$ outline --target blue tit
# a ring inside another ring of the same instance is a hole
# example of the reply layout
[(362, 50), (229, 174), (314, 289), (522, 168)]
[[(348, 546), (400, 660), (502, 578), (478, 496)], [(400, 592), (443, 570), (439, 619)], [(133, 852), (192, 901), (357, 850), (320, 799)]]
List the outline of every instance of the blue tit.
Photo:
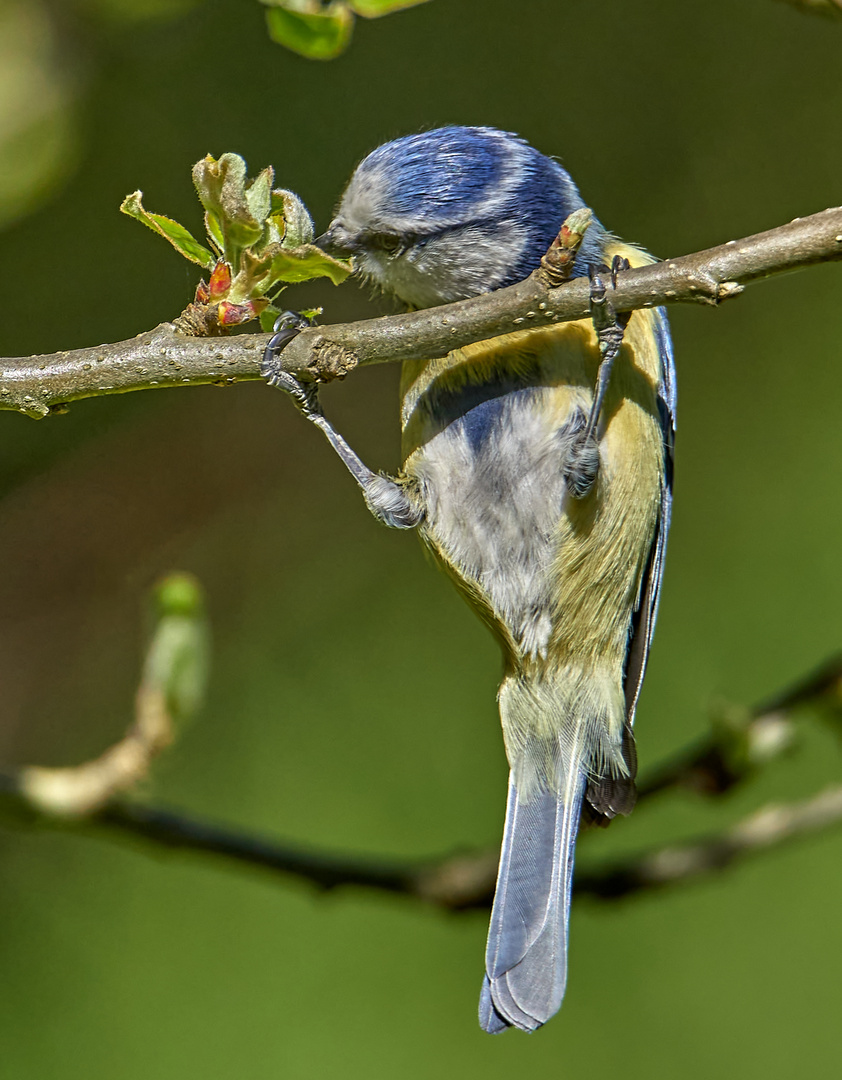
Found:
[[(314, 391), (286, 375), (269, 349), (264, 373), (293, 394), (305, 414), (321, 427), (360, 484), (369, 508), (388, 525), (418, 528), (422, 540), (502, 646), (504, 674), (497, 698), (510, 771), (507, 809), (479, 1009), (481, 1028), (536, 1030), (559, 1009), (566, 985), (569, 911), (575, 844), (581, 817), (605, 821), (634, 807), (636, 759), (632, 725), (654, 627), (670, 518), (675, 385), (670, 335), (663, 309), (634, 310), (609, 360), (598, 319), (563, 322), (507, 334), (403, 367), (401, 396), (403, 468), (395, 479), (372, 473), (320, 413)], [(446, 304), (515, 283), (536, 269), (567, 215), (585, 205), (566, 170), (515, 135), (484, 127), (452, 126), (396, 139), (376, 149), (357, 166), (321, 245), (334, 253), (352, 254), (358, 273), (414, 309)], [(578, 254), (574, 277), (619, 258), (636, 267), (654, 261), (645, 251), (617, 240), (594, 218)], [(604, 289), (597, 275), (591, 294), (596, 303)]]

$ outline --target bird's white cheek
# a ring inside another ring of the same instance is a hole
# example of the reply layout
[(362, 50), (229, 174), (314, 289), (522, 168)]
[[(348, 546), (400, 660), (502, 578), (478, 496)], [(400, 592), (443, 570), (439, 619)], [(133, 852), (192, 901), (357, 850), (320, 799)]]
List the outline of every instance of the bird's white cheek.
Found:
[(443, 295), (437, 275), (430, 273), (428, 268), (414, 264), (408, 256), (404, 255), (390, 257), (376, 253), (366, 252), (356, 258), (356, 265), (359, 273), (385, 291), (394, 294), (406, 303), (417, 308), (432, 306), (447, 300), (447, 296)]
[(360, 275), (384, 289), (390, 289), (388, 267), (384, 258), (376, 254), (368, 252), (363, 252), (354, 257), (355, 268)]

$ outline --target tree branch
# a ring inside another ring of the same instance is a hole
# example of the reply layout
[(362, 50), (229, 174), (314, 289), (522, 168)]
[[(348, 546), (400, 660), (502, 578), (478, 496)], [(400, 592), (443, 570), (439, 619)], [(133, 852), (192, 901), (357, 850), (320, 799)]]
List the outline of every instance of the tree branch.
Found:
[(795, 736), (793, 710), (806, 706), (828, 706), (838, 713), (842, 699), (842, 656), (837, 655), (829, 659), (796, 683), (751, 709), (733, 707), (722, 709), (714, 716), (711, 732), (694, 744), (647, 772), (637, 784), (638, 802), (670, 789), (683, 788), (707, 795), (722, 795), (755, 773), (758, 768), (791, 749)]
[[(72, 831), (124, 843), (129, 838), (140, 842), (159, 856), (164, 850), (185, 851), (242, 866), (297, 878), (325, 891), (350, 886), (371, 888), (415, 898), (447, 910), (487, 908), (492, 902), (499, 852), (464, 853), (429, 861), (376, 859), (307, 849), (230, 829), (166, 809), (121, 802), (112, 804), (94, 817), (74, 823)], [(725, 831), (686, 843), (656, 848), (651, 851), (577, 871), (573, 894), (611, 900), (715, 873), (752, 854), (757, 854), (799, 837), (842, 822), (842, 786), (835, 786), (802, 802), (765, 807)], [(0, 783), (5, 816), (20, 825), (67, 830), (67, 822), (37, 814), (14, 791), (8, 773)]]
[[(514, 286), (450, 305), (353, 323), (318, 327), (303, 331), (282, 352), (286, 369), (302, 378), (324, 381), (343, 377), (359, 365), (408, 360), (446, 354), (451, 349), (510, 332), (589, 316), (589, 284), (583, 277), (552, 289), (541, 270)], [(269, 335), (254, 334), (225, 338), (196, 338), (179, 335), (169, 323), (124, 342), (31, 357), (0, 359), (0, 408), (20, 411), (34, 417), (43, 417), (75, 400), (135, 390), (207, 383), (223, 384), (260, 377), (259, 363)], [(842, 208), (833, 208), (750, 237), (692, 254), (620, 273), (612, 302), (617, 311), (683, 302), (717, 304), (742, 292), (746, 284), (775, 274), (842, 258)]]
[[(463, 853), (434, 860), (392, 860), (316, 851), (235, 830), (164, 808), (158, 808), (116, 797), (146, 775), (150, 760), (160, 749), (158, 719), (149, 731), (153, 738), (134, 771), (123, 768), (126, 747), (136, 744), (146, 715), (145, 699), (152, 692), (155, 718), (159, 713), (162, 693), (171, 695), (177, 686), (171, 680), (190, 658), (195, 666), (201, 608), (187, 615), (176, 604), (185, 587), (183, 575), (172, 575), (158, 590), (159, 598), (170, 598), (150, 644), (136, 701), (137, 717), (122, 740), (95, 761), (69, 768), (47, 769), (30, 766), (0, 773), (0, 809), (11, 824), (66, 829), (70, 822), (77, 833), (105, 836), (117, 842), (135, 838), (149, 847), (186, 851), (305, 880), (323, 890), (355, 885), (411, 896), (451, 910), (489, 906), (497, 871), (498, 851)], [(842, 657), (836, 657), (754, 709), (731, 709), (714, 719), (712, 735), (658, 767), (638, 784), (643, 798), (670, 788), (686, 787), (718, 796), (791, 747), (793, 737), (792, 711), (803, 706), (828, 706), (838, 714), (842, 703)], [(610, 899), (711, 873), (747, 855), (842, 821), (842, 785), (798, 804), (763, 809), (719, 834), (614, 861), (577, 873), (575, 892)]]
[(723, 832), (687, 844), (668, 846), (629, 860), (582, 873), (574, 883), (574, 891), (604, 899), (617, 899), (633, 893), (666, 886), (717, 872), (751, 854), (758, 854), (803, 835), (823, 829), (842, 821), (842, 786), (834, 786), (801, 802), (764, 807)]

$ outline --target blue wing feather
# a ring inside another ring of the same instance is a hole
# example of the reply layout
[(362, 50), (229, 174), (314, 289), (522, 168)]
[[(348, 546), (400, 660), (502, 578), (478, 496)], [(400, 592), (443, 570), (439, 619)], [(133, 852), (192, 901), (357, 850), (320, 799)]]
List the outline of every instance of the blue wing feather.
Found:
[(630, 726), (633, 722), (656, 622), (668, 535), (671, 521), (673, 494), (673, 465), (676, 416), (676, 377), (671, 336), (665, 308), (657, 308), (654, 312), (654, 330), (661, 362), (662, 375), (658, 388), (658, 403), (663, 440), (665, 460), (664, 480), (657, 531), (634, 618), (626, 664), (625, 686), (627, 721)]

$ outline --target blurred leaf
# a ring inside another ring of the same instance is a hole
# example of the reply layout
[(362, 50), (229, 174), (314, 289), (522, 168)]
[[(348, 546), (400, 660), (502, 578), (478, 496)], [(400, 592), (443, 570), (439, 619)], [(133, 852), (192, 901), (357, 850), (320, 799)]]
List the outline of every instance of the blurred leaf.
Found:
[(164, 695), (170, 715), (175, 722), (187, 719), (195, 713), (203, 700), (209, 667), (209, 635), (205, 614), (204, 595), (198, 580), (187, 573), (174, 573), (163, 580), (155, 590), (154, 603), (158, 620), (146, 654), (141, 685), (147, 691), (158, 691)]
[(427, 0), (348, 0), (349, 6), (356, 14), (368, 18), (375, 18), (396, 11), (409, 8), (427, 2)]
[(807, 13), (834, 18), (842, 17), (842, 0), (783, 0)]
[(181, 225), (168, 217), (148, 212), (142, 207), (142, 191), (136, 191), (125, 198), (120, 207), (120, 211), (141, 222), (166, 239), (187, 259), (206, 268), (212, 267), (217, 262), (215, 255), (200, 243)]
[(77, 127), (74, 87), (69, 74), (70, 69), (45, 5), (32, 0), (0, 0), (0, 225), (10, 222), (34, 209), (75, 172), (78, 155), (79, 131)]
[(331, 59), (342, 53), (349, 43), (353, 28), (354, 16), (342, 0), (336, 0), (323, 8), (316, 4), (306, 3), (306, 10), (302, 10), (303, 5), (295, 0), (261, 0), (271, 8), (266, 12), (267, 27), (272, 40), (309, 59)]
[(111, 19), (116, 22), (137, 22), (174, 19), (179, 17), (202, 2), (202, 0), (81, 0), (81, 5), (98, 17)]

